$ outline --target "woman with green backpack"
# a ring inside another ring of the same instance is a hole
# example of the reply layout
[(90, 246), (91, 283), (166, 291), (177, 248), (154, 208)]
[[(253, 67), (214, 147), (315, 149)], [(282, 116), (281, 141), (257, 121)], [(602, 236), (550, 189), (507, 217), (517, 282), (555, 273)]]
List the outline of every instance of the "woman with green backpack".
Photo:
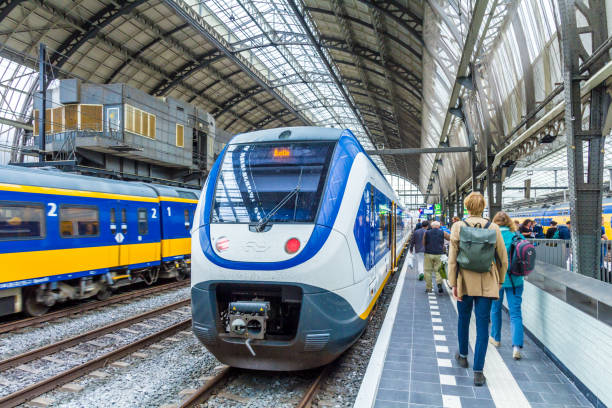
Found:
[(457, 300), (458, 322), (458, 338), (459, 350), (454, 357), (462, 368), (468, 368), (467, 358), (469, 347), (469, 326), (473, 309), (476, 319), (476, 339), (473, 368), (475, 386), (483, 386), (486, 381), (483, 371), (488, 342), (490, 316), (492, 301), (499, 298), (499, 290), (504, 281), (508, 264), (507, 252), (499, 227), (481, 216), (486, 204), (483, 195), (477, 192), (473, 192), (466, 197), (464, 203), (469, 215), (464, 221), (455, 223), (451, 230), (448, 265), (448, 276), (454, 298)]
[[(516, 361), (521, 358), (520, 350), (523, 346), (524, 333), (523, 330), (521, 306), (524, 280), (523, 276), (514, 276), (508, 271), (504, 282), (499, 292), (499, 299), (493, 302), (491, 313), (491, 330), (489, 342), (496, 347), (500, 347), (502, 319), (501, 311), (504, 295), (507, 299), (511, 325), (513, 352), (513, 357)], [(517, 239), (524, 239), (516, 230), (515, 225), (511, 218), (507, 213), (500, 211), (493, 217), (493, 222), (499, 226), (505, 245), (510, 260), (513, 241)]]

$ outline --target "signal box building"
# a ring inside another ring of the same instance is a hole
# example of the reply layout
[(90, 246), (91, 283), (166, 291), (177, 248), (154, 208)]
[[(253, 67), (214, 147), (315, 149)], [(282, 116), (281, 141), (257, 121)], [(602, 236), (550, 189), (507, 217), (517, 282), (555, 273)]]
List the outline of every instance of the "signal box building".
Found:
[[(75, 79), (58, 80), (47, 93), (45, 127), (45, 150), (46, 160), (62, 165), (74, 165), (79, 169), (98, 169), (101, 173), (118, 174), (145, 179), (162, 179), (200, 185), (211, 166), (220, 147), (215, 141), (215, 120), (210, 114), (190, 104), (168, 97), (154, 97), (124, 84), (99, 84), (83, 83)], [(34, 135), (39, 137), (40, 100), (36, 100), (34, 114)]]

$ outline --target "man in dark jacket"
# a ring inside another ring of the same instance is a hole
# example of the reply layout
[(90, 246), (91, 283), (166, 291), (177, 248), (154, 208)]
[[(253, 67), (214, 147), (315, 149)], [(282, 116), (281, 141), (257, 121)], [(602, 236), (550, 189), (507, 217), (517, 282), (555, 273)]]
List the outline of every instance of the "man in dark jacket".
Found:
[(423, 238), (426, 231), (429, 225), (429, 221), (425, 220), (421, 223), (421, 228), (414, 231), (410, 242), (410, 252), (414, 254), (415, 264), (416, 268), (417, 276), (421, 276), (424, 272), (424, 251)]
[(425, 255), (425, 265), (424, 269), (425, 273), (426, 292), (432, 292), (433, 282), (433, 274), (435, 274), (438, 291), (439, 294), (443, 293), (442, 284), (442, 279), (439, 271), (441, 264), (441, 255), (444, 254), (444, 239), (450, 240), (450, 235), (440, 229), (440, 224), (437, 220), (431, 223), (432, 228), (426, 232), (423, 238), (423, 243)]
[(550, 223), (550, 227), (547, 229), (546, 234), (546, 239), (553, 239), (554, 236), (557, 231), (557, 222), (555, 221), (551, 221)]

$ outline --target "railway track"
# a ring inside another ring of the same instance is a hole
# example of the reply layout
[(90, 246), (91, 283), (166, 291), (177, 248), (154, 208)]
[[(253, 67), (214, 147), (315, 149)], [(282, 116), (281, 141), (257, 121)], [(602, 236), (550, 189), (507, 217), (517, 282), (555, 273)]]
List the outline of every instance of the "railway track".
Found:
[(140, 290), (133, 291), (124, 294), (113, 296), (106, 300), (89, 302), (81, 304), (77, 306), (63, 309), (40, 316), (27, 318), (0, 324), (0, 334), (58, 319), (71, 316), (100, 308), (133, 299), (157, 293), (182, 287), (189, 285), (189, 280), (185, 280), (147, 288)]
[[(216, 388), (227, 382), (232, 374), (240, 370), (227, 366), (225, 366), (193, 394), (179, 405), (182, 408), (198, 407), (209, 399), (213, 394)], [(309, 408), (321, 385), (328, 376), (332, 370), (332, 363), (320, 369), (318, 374), (312, 382), (296, 406), (296, 408)]]
[[(28, 401), (82, 376), (92, 371), (105, 366), (151, 344), (156, 343), (180, 331), (189, 329), (191, 325), (191, 318), (179, 320), (180, 321), (137, 340), (96, 357), (41, 380), (0, 398), (0, 407), (13, 407)], [(189, 305), (190, 300), (187, 299), (105, 326), (62, 341), (9, 358), (0, 362), (0, 372), (4, 373), (14, 367), (20, 367), (29, 362), (38, 361), (48, 356), (114, 332), (177, 310)]]

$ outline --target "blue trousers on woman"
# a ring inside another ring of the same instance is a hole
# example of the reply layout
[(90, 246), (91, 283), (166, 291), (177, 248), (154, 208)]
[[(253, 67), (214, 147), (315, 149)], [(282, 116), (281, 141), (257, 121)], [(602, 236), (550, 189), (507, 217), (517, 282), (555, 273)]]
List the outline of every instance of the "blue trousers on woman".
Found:
[(492, 299), (478, 296), (472, 296), (464, 295), (461, 301), (457, 301), (458, 317), (458, 330), (459, 352), (461, 356), (467, 357), (469, 348), (469, 326), (473, 308), (476, 319), (476, 330), (477, 332), (473, 368), (474, 371), (482, 371), (484, 366), (488, 342), (488, 330), (490, 319)]
[(521, 308), (523, 288), (523, 284), (515, 287), (514, 291), (512, 287), (501, 287), (499, 294), (499, 300), (494, 301), (491, 310), (491, 318), (492, 322), (491, 329), (491, 337), (499, 342), (501, 338), (502, 317), (501, 312), (504, 295), (506, 296), (509, 310), (512, 339), (512, 345), (523, 348), (524, 335)]

